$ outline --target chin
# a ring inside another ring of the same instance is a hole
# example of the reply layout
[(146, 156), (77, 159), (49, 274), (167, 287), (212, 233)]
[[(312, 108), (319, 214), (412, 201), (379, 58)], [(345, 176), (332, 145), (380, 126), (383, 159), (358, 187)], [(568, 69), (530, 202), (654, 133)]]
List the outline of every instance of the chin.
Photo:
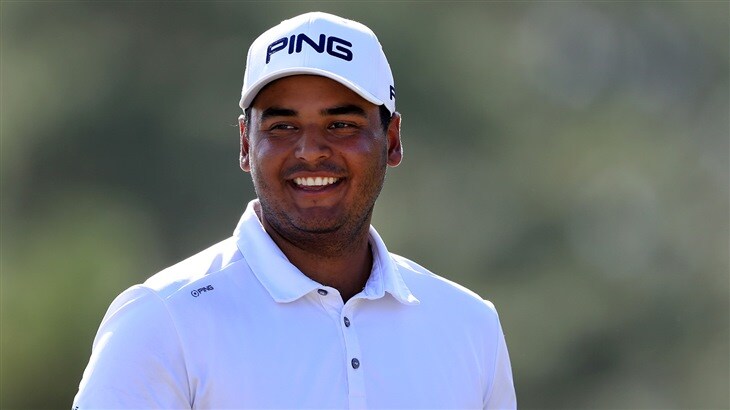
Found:
[(331, 212), (315, 210), (309, 210), (301, 213), (292, 221), (294, 226), (303, 231), (314, 233), (327, 233), (336, 231), (342, 225), (337, 217), (331, 214)]

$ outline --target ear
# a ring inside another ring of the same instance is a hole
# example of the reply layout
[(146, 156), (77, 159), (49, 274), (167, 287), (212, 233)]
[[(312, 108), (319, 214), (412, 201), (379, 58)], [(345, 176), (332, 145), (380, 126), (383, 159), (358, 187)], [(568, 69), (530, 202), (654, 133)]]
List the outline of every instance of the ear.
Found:
[(400, 133), (401, 119), (401, 115), (397, 112), (395, 112), (392, 117), (387, 131), (388, 149), (387, 163), (389, 166), (396, 167), (401, 163), (403, 156), (403, 151)]
[(240, 115), (238, 119), (239, 124), (240, 138), (240, 154), (239, 161), (241, 169), (246, 172), (250, 172), (249, 150), (250, 148), (249, 140), (247, 135), (244, 115)]

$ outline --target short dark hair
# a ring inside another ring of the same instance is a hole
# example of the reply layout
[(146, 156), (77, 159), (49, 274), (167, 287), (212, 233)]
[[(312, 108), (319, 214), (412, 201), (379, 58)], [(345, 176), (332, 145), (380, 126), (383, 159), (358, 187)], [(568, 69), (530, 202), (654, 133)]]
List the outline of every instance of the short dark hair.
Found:
[[(379, 112), (381, 124), (383, 130), (387, 135), (388, 128), (392, 118), (392, 114), (387, 108), (384, 104), (379, 106)], [(244, 110), (244, 121), (247, 131), (250, 126), (251, 110), (250, 106)]]
[(386, 133), (387, 134), (390, 122), (391, 122), (393, 114), (388, 110), (384, 104), (379, 106), (379, 110), (381, 123), (384, 133)]

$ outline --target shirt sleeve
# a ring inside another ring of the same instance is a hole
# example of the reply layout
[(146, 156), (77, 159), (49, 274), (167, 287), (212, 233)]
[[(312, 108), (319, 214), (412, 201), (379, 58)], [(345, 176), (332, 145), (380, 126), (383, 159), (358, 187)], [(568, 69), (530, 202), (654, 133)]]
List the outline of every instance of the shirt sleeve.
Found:
[(517, 408), (515, 391), (510, 361), (505, 339), (501, 326), (498, 321), (497, 326), (497, 341), (496, 352), (494, 362), (494, 370), (491, 388), (487, 397), (484, 403), (484, 409), (495, 410), (512, 410)]
[(118, 296), (112, 303), (103, 319), (94, 341), (91, 355), (73, 404), (73, 410), (96, 409), (191, 409), (190, 391), (183, 352), (178, 334), (164, 301), (150, 289), (142, 286), (134, 286)]

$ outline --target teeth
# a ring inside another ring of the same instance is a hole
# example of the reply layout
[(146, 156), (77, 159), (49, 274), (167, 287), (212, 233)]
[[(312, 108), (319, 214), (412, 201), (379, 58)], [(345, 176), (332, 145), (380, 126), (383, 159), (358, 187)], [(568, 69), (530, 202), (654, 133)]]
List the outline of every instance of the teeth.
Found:
[(295, 178), (294, 181), (297, 185), (304, 186), (323, 186), (332, 184), (338, 181), (338, 178), (330, 177), (315, 177), (317, 178), (311, 177), (303, 178)]

